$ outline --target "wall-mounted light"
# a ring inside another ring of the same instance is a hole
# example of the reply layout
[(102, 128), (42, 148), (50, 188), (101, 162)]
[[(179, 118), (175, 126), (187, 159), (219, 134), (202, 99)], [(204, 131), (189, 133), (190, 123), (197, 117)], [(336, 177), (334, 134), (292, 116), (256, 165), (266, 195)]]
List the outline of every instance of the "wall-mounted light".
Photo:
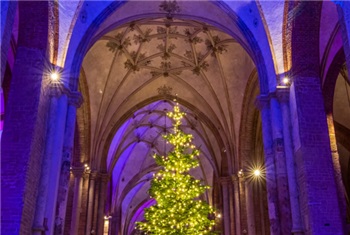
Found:
[(243, 169), (240, 169), (237, 174), (238, 177), (240, 178), (244, 177), (244, 174)]
[(261, 175), (261, 171), (259, 169), (255, 169), (253, 173), (255, 177), (259, 177)]
[(51, 81), (56, 82), (58, 82), (60, 78), (60, 74), (56, 71), (51, 71), (50, 76)]
[(282, 83), (285, 85), (289, 85), (290, 83), (290, 79), (288, 77), (284, 77), (282, 80)]
[(90, 169), (90, 168), (88, 164), (84, 164), (84, 169), (85, 171), (89, 171)]

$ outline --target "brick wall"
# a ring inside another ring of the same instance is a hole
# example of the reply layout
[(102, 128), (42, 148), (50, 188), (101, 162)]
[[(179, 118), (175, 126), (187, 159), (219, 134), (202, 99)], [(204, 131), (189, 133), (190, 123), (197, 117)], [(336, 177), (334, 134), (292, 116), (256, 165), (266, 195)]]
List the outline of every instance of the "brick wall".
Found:
[(1, 43), (1, 66), (0, 64), (1, 72), (1, 81), (3, 81), (3, 78), (6, 67), (7, 60), (7, 56), (10, 46), (10, 41), (12, 33), (12, 29), (15, 18), (17, 7), (17, 1), (2, 1), (0, 2), (1, 6), (1, 35), (2, 37), (0, 41)]
[[(8, 108), (5, 114), (5, 123), (2, 138), (1, 160), (2, 206), (2, 234), (27, 234), (31, 233), (32, 221), (34, 217), (37, 189), (40, 177), (41, 163), (45, 141), (47, 106), (48, 97), (45, 89), (46, 85), (43, 82), (43, 72), (46, 61), (47, 27), (47, 2), (19, 2), (20, 19), (19, 26), (20, 31), (18, 49), (7, 104)], [(10, 213), (12, 216), (5, 216)]]

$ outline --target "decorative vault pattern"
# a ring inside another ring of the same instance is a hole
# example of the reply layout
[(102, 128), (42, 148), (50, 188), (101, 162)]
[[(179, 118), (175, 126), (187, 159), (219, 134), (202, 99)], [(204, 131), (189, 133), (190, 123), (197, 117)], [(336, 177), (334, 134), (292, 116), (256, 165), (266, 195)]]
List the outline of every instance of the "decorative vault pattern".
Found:
[[(173, 96), (187, 102), (180, 107), (188, 114), (182, 128), (188, 133), (193, 133), (195, 143), (202, 152), (200, 159), (201, 166), (191, 173), (197, 178), (202, 180), (213, 187), (214, 177), (220, 175), (222, 170), (233, 164), (236, 146), (238, 142), (236, 138), (239, 128), (244, 91), (249, 77), (254, 68), (251, 59), (241, 46), (229, 35), (208, 24), (195, 21), (175, 19), (174, 15), (178, 10), (168, 10), (170, 14), (165, 18), (156, 18), (131, 22), (107, 33), (99, 39), (86, 55), (83, 65), (89, 92), (91, 115), (91, 153), (112, 176), (109, 185), (108, 207), (112, 213), (120, 214), (122, 223), (121, 231), (131, 231), (135, 221), (142, 218), (142, 208), (152, 203), (147, 196), (149, 180), (157, 169), (152, 157), (153, 152), (163, 153), (168, 150), (162, 137), (171, 125), (170, 120), (165, 115), (166, 111), (172, 109)], [(211, 192), (205, 196), (208, 201), (212, 201)], [(151, 103), (143, 102), (148, 99), (152, 99)]]
[[(209, 64), (207, 60), (208, 56), (218, 57), (216, 56), (227, 52), (228, 44), (236, 42), (232, 39), (222, 39), (206, 25), (201, 23), (169, 19), (164, 19), (160, 20), (154, 20), (150, 22), (135, 22), (126, 27), (123, 33), (119, 33), (113, 37), (109, 38), (109, 40), (106, 44), (110, 51), (118, 54), (122, 53), (126, 56), (125, 69), (137, 72), (142, 68), (150, 71), (152, 77), (157, 77), (162, 75), (165, 77), (172, 75), (178, 76), (185, 70), (189, 70), (198, 76), (209, 69)], [(155, 51), (148, 51), (147, 46), (152, 40), (157, 42), (157, 46)], [(177, 49), (176, 44), (178, 40), (184, 42), (187, 49), (183, 51)], [(128, 48), (133, 44), (132, 50)]]

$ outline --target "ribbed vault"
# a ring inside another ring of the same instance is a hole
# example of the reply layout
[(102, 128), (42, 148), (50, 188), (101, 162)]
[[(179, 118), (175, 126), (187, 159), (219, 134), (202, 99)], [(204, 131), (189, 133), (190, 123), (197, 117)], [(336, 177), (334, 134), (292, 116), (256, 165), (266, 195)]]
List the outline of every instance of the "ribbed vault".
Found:
[[(254, 68), (253, 62), (241, 46), (230, 36), (210, 25), (195, 21), (166, 18), (155, 18), (131, 22), (105, 34), (91, 47), (83, 62), (90, 105), (91, 116), (90, 161), (92, 169), (107, 171), (111, 177), (109, 183), (107, 209), (109, 213), (118, 214), (122, 220), (120, 230), (125, 234), (131, 234), (135, 220), (142, 219), (142, 208), (151, 204), (147, 192), (152, 174), (158, 170), (152, 157), (153, 153), (165, 154), (169, 149), (161, 136), (170, 131), (171, 122), (165, 115), (173, 106), (176, 98), (182, 108), (187, 114), (182, 127), (184, 131), (194, 135), (194, 142), (201, 151), (200, 160), (200, 167), (191, 173), (200, 180), (213, 187), (219, 177), (232, 174), (240, 165), (237, 155), (238, 136), (240, 127), (242, 102), (247, 81)], [(211, 203), (214, 201), (212, 189), (203, 197)]]

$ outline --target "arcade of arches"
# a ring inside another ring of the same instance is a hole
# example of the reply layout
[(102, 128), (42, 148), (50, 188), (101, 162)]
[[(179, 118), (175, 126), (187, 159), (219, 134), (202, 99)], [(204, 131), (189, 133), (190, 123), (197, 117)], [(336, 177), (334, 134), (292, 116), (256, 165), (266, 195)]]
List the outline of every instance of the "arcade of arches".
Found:
[[(193, 176), (211, 187), (202, 197), (222, 215), (214, 229), (225, 235), (277, 235), (296, 234), (333, 235), (350, 234), (350, 79), (346, 68), (350, 65), (350, 2), (342, 1), (165, 1), (1, 1), (1, 212), (1, 234), (133, 235), (141, 233), (135, 229), (135, 222), (143, 220), (143, 210), (154, 203), (147, 194), (153, 174), (159, 170), (152, 157), (153, 153), (166, 154), (170, 149), (161, 136), (171, 130), (172, 122), (165, 114), (178, 102), (181, 109), (187, 113), (180, 129), (194, 136), (194, 143), (200, 150), (199, 167), (190, 172)], [(252, 175), (257, 168), (263, 172), (259, 177)]]

